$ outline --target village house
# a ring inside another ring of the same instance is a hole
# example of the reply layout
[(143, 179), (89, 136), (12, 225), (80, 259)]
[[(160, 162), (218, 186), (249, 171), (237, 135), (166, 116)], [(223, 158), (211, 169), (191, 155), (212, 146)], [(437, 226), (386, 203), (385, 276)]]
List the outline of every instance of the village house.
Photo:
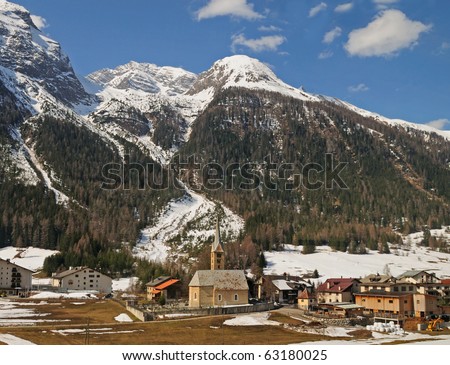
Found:
[(353, 303), (354, 301), (353, 293), (357, 292), (359, 287), (359, 280), (352, 278), (329, 278), (317, 288), (317, 297), (318, 303), (329, 303), (346, 302)]
[(14, 294), (16, 295), (20, 292), (27, 291), (31, 290), (32, 286), (32, 277), (33, 271), (13, 263), (9, 259), (5, 260), (0, 258), (0, 292), (4, 292), (10, 294)]
[(158, 300), (163, 296), (165, 300), (170, 301), (177, 300), (181, 298), (181, 284), (180, 280), (173, 278), (169, 276), (162, 276), (146, 284), (147, 292), (147, 299), (151, 301)]
[(298, 308), (307, 311), (314, 310), (317, 306), (317, 298), (316, 293), (309, 292), (307, 289), (303, 289), (298, 296)]
[(370, 275), (360, 280), (360, 292), (355, 294), (355, 303), (365, 307), (367, 311), (373, 313), (374, 315), (388, 318), (425, 317), (434, 314), (440, 314), (442, 311), (438, 304), (438, 298), (441, 281), (434, 274), (424, 271), (412, 270), (404, 273), (395, 278), (390, 276), (382, 275)]
[(285, 272), (283, 275), (268, 275), (260, 277), (255, 283), (258, 299), (269, 300), (283, 304), (285, 303), (296, 304), (299, 293), (302, 292), (305, 288), (312, 289), (312, 284), (303, 280), (300, 276), (292, 276)]
[(52, 275), (52, 286), (61, 291), (82, 290), (97, 291), (101, 293), (110, 294), (112, 291), (112, 279), (109, 277), (95, 270), (85, 267), (77, 267)]
[(240, 270), (224, 270), (225, 264), (225, 255), (220, 236), (219, 220), (217, 221), (215, 239), (211, 248), (211, 270), (198, 270), (193, 277), (189, 285), (189, 306), (193, 308), (220, 306), (232, 306), (248, 304), (249, 289), (246, 277), (244, 271)]

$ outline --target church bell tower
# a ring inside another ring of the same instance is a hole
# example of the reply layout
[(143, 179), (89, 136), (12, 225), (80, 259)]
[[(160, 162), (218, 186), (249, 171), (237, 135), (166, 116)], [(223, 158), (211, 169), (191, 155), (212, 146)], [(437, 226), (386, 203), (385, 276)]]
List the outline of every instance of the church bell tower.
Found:
[(225, 255), (222, 244), (220, 234), (219, 218), (217, 218), (216, 225), (215, 239), (212, 245), (211, 250), (211, 270), (224, 270), (225, 266)]

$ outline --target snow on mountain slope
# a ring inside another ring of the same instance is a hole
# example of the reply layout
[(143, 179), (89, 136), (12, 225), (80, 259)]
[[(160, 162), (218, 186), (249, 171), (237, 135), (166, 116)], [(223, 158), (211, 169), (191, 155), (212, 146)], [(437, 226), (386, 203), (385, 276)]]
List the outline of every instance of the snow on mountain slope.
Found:
[[(450, 278), (450, 254), (433, 251), (418, 244), (424, 234), (420, 232), (404, 237), (403, 242), (408, 243), (401, 248), (391, 248), (391, 254), (380, 254), (376, 251), (371, 251), (365, 255), (356, 255), (340, 252), (334, 252), (329, 246), (318, 246), (315, 253), (306, 255), (302, 254), (302, 246), (294, 246), (286, 245), (285, 250), (278, 252), (273, 251), (264, 253), (268, 265), (264, 270), (265, 275), (276, 274), (281, 275), (286, 272), (292, 275), (301, 275), (318, 270), (320, 278), (315, 280), (322, 282), (331, 277), (363, 277), (372, 273), (384, 273), (387, 267), (392, 275), (396, 276), (407, 270), (426, 270), (435, 272), (438, 277)], [(445, 227), (439, 230), (431, 230), (432, 236), (441, 237), (450, 243), (450, 227)]]
[(241, 87), (250, 89), (263, 90), (279, 93), (301, 100), (316, 101), (321, 101), (318, 97), (308, 94), (285, 83), (278, 78), (269, 67), (258, 60), (244, 55), (235, 55), (216, 61), (209, 70), (200, 74), (197, 80), (187, 94), (190, 95), (195, 95), (212, 88), (214, 90), (224, 89), (232, 87)]
[(407, 132), (409, 128), (425, 133), (429, 136), (432, 133), (439, 135), (450, 141), (450, 131), (440, 130), (430, 126), (422, 124), (418, 124), (406, 121), (399, 119), (391, 119), (383, 116), (379, 114), (362, 109), (340, 99), (322, 96), (323, 99), (333, 102), (355, 112), (360, 115), (365, 117), (372, 118), (378, 121), (389, 125), (393, 127), (399, 127), (405, 129)]
[[(150, 260), (163, 261), (176, 255), (182, 252), (190, 246), (195, 246), (205, 241), (215, 235), (215, 213), (216, 207), (215, 203), (200, 195), (186, 188), (186, 193), (182, 198), (171, 201), (166, 207), (157, 220), (155, 224), (145, 229), (141, 233), (141, 238), (134, 249), (134, 255)], [(231, 238), (236, 238), (245, 225), (243, 219), (235, 214), (227, 208), (223, 207), (225, 215), (221, 222), (221, 233)], [(170, 244), (178, 236), (181, 240), (181, 244), (177, 243)]]
[(182, 94), (188, 91), (198, 76), (181, 68), (170, 67), (166, 66), (162, 67), (147, 63), (139, 63), (132, 61), (127, 64), (120, 66), (115, 69), (105, 69), (89, 74), (86, 79), (103, 86), (109, 86), (115, 89), (125, 90), (128, 89), (144, 91), (144, 92), (169, 96), (173, 96)]
[[(14, 93), (19, 94), (19, 98), (24, 102), (25, 107), (32, 112), (39, 112), (41, 103), (48, 99), (56, 99), (61, 103), (69, 106), (81, 102), (89, 102), (89, 96), (75, 75), (69, 60), (62, 50), (60, 44), (46, 36), (36, 27), (32, 20), (31, 15), (25, 8), (7, 1), (0, 0), (0, 64), (3, 68), (1, 72), (3, 76), (9, 78), (9, 86), (5, 85)], [(5, 68), (11, 72), (5, 72)]]

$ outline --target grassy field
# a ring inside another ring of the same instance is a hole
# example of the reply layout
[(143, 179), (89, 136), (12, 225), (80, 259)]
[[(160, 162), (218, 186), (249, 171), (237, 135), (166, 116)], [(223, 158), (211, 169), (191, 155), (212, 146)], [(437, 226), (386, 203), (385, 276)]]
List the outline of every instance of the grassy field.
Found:
[[(299, 333), (283, 327), (283, 324), (300, 325), (302, 322), (276, 312), (272, 312), (270, 319), (280, 322), (280, 326), (223, 326), (223, 322), (233, 317), (227, 316), (220, 316), (149, 322), (143, 323), (136, 320), (132, 323), (118, 323), (113, 319), (118, 315), (127, 311), (120, 304), (111, 300), (102, 301), (92, 300), (80, 300), (74, 301), (66, 300), (50, 301), (41, 302), (37, 307), (30, 302), (22, 301), (21, 308), (34, 307), (37, 318), (44, 318), (55, 322), (46, 322), (31, 326), (21, 327), (0, 327), (0, 334), (8, 333), (37, 344), (46, 345), (90, 344), (97, 345), (140, 345), (147, 344), (178, 345), (203, 344), (207, 345), (228, 344), (238, 345), (253, 344), (285, 344), (330, 339), (323, 335)], [(132, 315), (127, 314), (134, 319)]]

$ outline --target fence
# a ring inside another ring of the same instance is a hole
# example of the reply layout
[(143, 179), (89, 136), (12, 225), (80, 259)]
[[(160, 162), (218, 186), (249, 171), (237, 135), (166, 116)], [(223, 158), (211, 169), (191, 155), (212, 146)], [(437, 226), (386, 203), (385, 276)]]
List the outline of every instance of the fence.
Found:
[(144, 322), (166, 317), (167, 318), (179, 317), (219, 315), (226, 315), (250, 313), (268, 311), (274, 309), (274, 303), (260, 303), (252, 305), (229, 307), (214, 307), (195, 309), (186, 308), (180, 309), (166, 309), (150, 311), (138, 307), (132, 302), (127, 302), (126, 309), (135, 316), (135, 317)]

